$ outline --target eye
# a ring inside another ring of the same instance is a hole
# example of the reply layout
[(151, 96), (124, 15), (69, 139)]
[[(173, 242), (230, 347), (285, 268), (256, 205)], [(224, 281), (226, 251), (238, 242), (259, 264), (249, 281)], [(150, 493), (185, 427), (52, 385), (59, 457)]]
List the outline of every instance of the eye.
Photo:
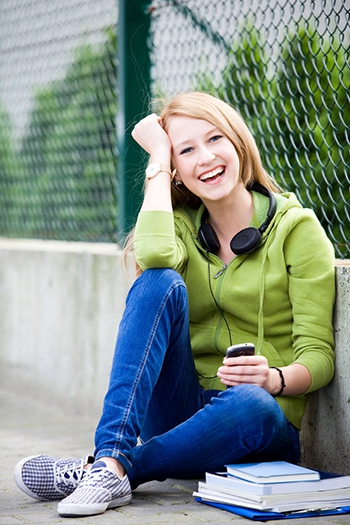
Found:
[(215, 142), (222, 138), (222, 135), (214, 135), (214, 136), (210, 138), (209, 142)]
[(187, 147), (180, 151), (180, 155), (182, 155), (190, 152), (190, 150), (191, 152), (193, 148), (191, 147)]

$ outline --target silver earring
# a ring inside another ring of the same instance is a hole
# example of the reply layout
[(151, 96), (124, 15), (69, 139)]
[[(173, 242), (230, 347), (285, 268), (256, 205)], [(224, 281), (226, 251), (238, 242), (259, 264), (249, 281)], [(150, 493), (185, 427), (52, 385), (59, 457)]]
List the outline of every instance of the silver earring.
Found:
[(180, 186), (184, 183), (180, 180), (176, 180), (175, 183), (176, 186)]

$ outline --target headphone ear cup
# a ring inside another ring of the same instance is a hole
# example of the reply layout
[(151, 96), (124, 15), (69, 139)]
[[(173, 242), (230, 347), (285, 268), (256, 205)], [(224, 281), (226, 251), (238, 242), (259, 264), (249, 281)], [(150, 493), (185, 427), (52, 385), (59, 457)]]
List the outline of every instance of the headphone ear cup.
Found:
[(214, 230), (209, 223), (203, 223), (200, 228), (198, 232), (198, 239), (201, 244), (203, 248), (212, 253), (218, 252), (220, 248), (220, 243), (216, 234)]
[(237, 255), (248, 254), (255, 250), (260, 244), (262, 240), (262, 236), (260, 232), (257, 228), (250, 227), (242, 230), (235, 235), (232, 239), (230, 243), (230, 247), (233, 253)]

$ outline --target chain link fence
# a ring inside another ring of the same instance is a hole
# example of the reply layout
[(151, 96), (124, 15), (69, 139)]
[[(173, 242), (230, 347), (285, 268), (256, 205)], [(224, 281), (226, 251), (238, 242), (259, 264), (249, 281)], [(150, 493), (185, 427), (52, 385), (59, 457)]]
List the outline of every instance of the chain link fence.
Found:
[[(333, 243), (337, 258), (350, 257), (349, 92), (349, 0), (186, 0), (155, 0), (145, 4), (152, 23), (148, 43), (151, 57), (152, 99), (191, 89), (205, 90), (233, 104), (241, 113), (256, 137), (266, 168), (286, 190), (295, 192), (303, 205), (314, 209)], [(47, 2), (43, 0), (1, 0), (0, 12), (0, 235), (10, 237), (29, 237), (85, 241), (114, 241), (117, 225), (117, 163), (115, 120), (117, 112), (117, 16), (115, 0), (66, 0)], [(137, 48), (135, 48), (135, 63), (137, 68)]]
[(114, 0), (0, 0), (0, 235), (10, 237), (74, 240), (83, 241), (113, 241), (116, 231), (116, 177), (117, 161), (115, 129), (117, 73), (116, 48), (117, 8)]
[(161, 95), (190, 89), (207, 91), (234, 105), (242, 115), (255, 135), (266, 169), (284, 189), (295, 192), (304, 206), (313, 208), (334, 245), (337, 257), (350, 257), (350, 214), (349, 93), (350, 81), (349, 58), (349, 0), (251, 0), (208, 1), (204, 0), (172, 1), (156, 0), (152, 4), (152, 76), (155, 93)]

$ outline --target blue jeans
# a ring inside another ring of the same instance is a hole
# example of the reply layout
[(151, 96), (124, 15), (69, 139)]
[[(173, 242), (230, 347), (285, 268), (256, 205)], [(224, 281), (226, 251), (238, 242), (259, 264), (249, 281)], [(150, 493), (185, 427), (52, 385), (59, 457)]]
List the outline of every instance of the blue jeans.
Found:
[[(178, 273), (170, 269), (152, 269), (144, 272), (134, 283), (128, 295), (124, 314), (120, 324), (111, 372), (109, 388), (105, 397), (102, 415), (95, 434), (95, 457), (111, 456), (117, 459), (127, 471), (132, 488), (151, 480), (163, 481), (167, 478), (200, 478), (207, 471), (224, 470), (224, 464), (246, 461), (284, 460), (297, 463), (299, 456), (299, 432), (287, 420), (274, 398), (260, 387), (249, 385), (238, 386), (222, 391), (205, 391), (200, 387), (193, 362), (189, 333), (188, 304), (186, 285)], [(143, 444), (136, 446), (139, 436)]]

